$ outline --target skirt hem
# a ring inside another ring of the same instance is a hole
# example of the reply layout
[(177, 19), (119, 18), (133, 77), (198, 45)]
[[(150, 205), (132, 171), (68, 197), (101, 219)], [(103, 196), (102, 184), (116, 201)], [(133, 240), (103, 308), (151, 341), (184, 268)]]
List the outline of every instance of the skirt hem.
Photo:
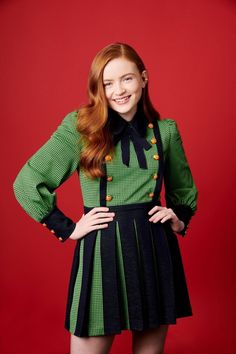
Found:
[(158, 324), (152, 325), (147, 326), (149, 327), (132, 327), (132, 328), (125, 326), (121, 327), (120, 332), (119, 330), (115, 331), (107, 331), (105, 334), (103, 329), (99, 329), (90, 333), (89, 335), (80, 335), (73, 331), (69, 328), (65, 326), (64, 328), (70, 333), (78, 337), (87, 337), (98, 336), (115, 335), (122, 334), (123, 331), (136, 331), (141, 332), (146, 330), (158, 328), (161, 325), (176, 325), (178, 319), (186, 317), (190, 317), (194, 315), (191, 313), (188, 314), (184, 314), (180, 315), (177, 316), (175, 321), (165, 321)]

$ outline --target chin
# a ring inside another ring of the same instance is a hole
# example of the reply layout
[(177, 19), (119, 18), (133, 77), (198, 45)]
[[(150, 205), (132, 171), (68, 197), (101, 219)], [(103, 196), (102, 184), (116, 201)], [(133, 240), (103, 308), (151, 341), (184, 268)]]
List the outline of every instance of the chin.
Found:
[(114, 110), (120, 113), (126, 114), (132, 111), (137, 104), (138, 103), (134, 103), (127, 105), (129, 106), (119, 106), (115, 104), (112, 101), (112, 104), (110, 104), (110, 107)]
[(129, 114), (133, 109), (133, 107), (127, 109), (123, 109), (119, 107), (118, 108), (116, 107), (112, 108), (117, 112), (121, 114)]

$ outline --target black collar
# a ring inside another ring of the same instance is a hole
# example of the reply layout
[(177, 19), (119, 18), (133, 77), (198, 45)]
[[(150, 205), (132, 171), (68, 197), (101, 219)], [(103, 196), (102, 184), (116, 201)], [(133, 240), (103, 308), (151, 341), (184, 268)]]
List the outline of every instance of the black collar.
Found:
[(146, 135), (146, 131), (148, 123), (148, 121), (146, 115), (145, 115), (141, 105), (140, 100), (138, 103), (137, 110), (134, 116), (131, 121), (127, 121), (123, 118), (122, 118), (118, 112), (109, 107), (108, 110), (108, 120), (109, 130), (113, 137), (113, 141), (115, 145), (120, 140), (122, 136), (126, 131), (129, 126), (133, 127), (141, 137), (145, 137)]

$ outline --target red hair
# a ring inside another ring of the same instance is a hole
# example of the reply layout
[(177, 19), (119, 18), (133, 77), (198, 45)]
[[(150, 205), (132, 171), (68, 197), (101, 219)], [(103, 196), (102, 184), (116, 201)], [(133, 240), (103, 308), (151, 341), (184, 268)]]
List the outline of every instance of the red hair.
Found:
[[(145, 70), (145, 66), (142, 60), (134, 49), (125, 43), (115, 42), (105, 47), (98, 52), (92, 62), (88, 78), (88, 83), (87, 92), (89, 100), (88, 104), (81, 106), (78, 110), (78, 116), (77, 129), (81, 136), (81, 140), (83, 143), (83, 147), (80, 160), (80, 168), (91, 178), (104, 176), (104, 172), (102, 169), (102, 164), (106, 155), (108, 154), (113, 155), (114, 148), (111, 135), (107, 128), (108, 112), (108, 106), (104, 90), (103, 81), (103, 72), (106, 65), (110, 60), (121, 57), (125, 58), (130, 61), (135, 63), (140, 73)], [(141, 101), (142, 107), (145, 114), (150, 122), (154, 119), (160, 119), (160, 114), (156, 111), (151, 102), (148, 91), (148, 81), (142, 92)]]

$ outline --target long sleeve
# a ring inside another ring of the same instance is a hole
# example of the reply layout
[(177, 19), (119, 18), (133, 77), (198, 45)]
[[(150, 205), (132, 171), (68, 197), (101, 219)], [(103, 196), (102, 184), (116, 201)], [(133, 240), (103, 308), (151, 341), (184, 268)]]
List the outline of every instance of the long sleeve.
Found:
[(76, 224), (61, 211), (57, 206), (57, 196), (55, 190), (72, 175), (79, 165), (80, 146), (79, 143), (79, 134), (76, 129), (77, 112), (73, 111), (65, 116), (61, 123), (53, 133), (47, 142), (37, 150), (24, 165), (19, 172), (13, 184), (13, 188), (16, 199), (27, 213), (34, 219), (50, 229), (60, 241), (64, 242), (74, 230)]
[(185, 226), (183, 230), (178, 233), (184, 236), (191, 218), (195, 213), (197, 209), (197, 200), (198, 192), (187, 160), (179, 130), (175, 121), (171, 119), (166, 119), (169, 131), (169, 142), (167, 154), (165, 161), (165, 171), (164, 175), (165, 185), (165, 197), (167, 206), (173, 209), (178, 218), (184, 222)]

